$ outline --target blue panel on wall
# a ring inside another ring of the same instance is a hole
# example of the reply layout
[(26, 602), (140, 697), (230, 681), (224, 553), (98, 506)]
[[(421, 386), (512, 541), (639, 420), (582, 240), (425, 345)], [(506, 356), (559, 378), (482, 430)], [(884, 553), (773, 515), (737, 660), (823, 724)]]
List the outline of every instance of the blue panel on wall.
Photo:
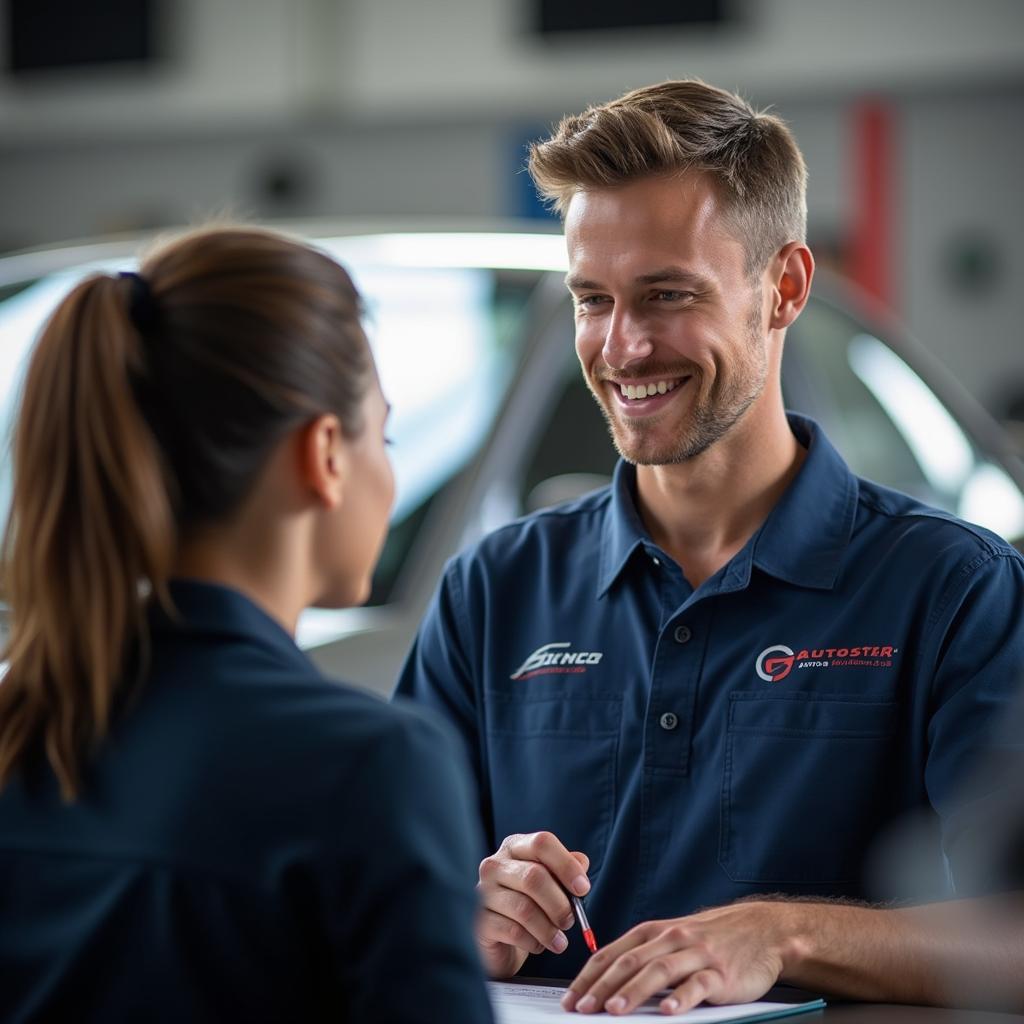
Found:
[(557, 221), (557, 217), (547, 208), (538, 195), (527, 169), (529, 147), (532, 142), (547, 137), (551, 131), (551, 125), (534, 125), (529, 127), (515, 130), (508, 143), (508, 161), (509, 172), (507, 193), (508, 197), (508, 212), (512, 217)]

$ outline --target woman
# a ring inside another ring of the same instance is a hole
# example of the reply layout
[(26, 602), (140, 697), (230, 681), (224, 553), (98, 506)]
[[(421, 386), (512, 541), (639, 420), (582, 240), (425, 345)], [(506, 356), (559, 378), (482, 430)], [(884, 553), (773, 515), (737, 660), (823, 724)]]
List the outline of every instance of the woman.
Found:
[(193, 232), (153, 254), (135, 274), (92, 276), (67, 296), (43, 331), (29, 368), (14, 439), (14, 494), (4, 551), (3, 582), (12, 617), (7, 675), (0, 687), (0, 1020), (489, 1021), (490, 1011), (472, 936), (477, 838), (458, 754), (434, 720), (324, 679), (292, 641), (297, 619), (305, 605), (346, 606), (366, 599), (395, 490), (383, 438), (387, 409), (359, 320), (359, 299), (347, 274), (326, 255), (278, 235), (247, 229)]

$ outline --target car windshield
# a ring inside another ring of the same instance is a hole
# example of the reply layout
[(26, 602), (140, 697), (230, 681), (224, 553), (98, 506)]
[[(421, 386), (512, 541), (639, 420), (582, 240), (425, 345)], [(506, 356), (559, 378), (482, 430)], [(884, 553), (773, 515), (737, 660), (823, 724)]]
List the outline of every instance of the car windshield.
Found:
[[(418, 528), (433, 503), (478, 452), (505, 395), (525, 333), (522, 321), (527, 302), (542, 274), (561, 253), (560, 242), (555, 236), (515, 236), (516, 244), (497, 247), (508, 236), (478, 236), (470, 248), (459, 237), (423, 234), (371, 236), (317, 240), (317, 245), (347, 266), (363, 298), (365, 328), (375, 355), (382, 388), (393, 409), (389, 422), (390, 453), (396, 476), (396, 498), (388, 540), (375, 574), (370, 604), (385, 604), (390, 598)], [(0, 417), (5, 445), (0, 471), (0, 529), (5, 524), (11, 496), (10, 438), (22, 379), (33, 344), (48, 315), (77, 282), (89, 274), (133, 269), (134, 259), (95, 260), (33, 280), (10, 283), (0, 294)], [(337, 614), (312, 610), (304, 614), (300, 629), (302, 643), (313, 644), (337, 633)], [(550, 242), (559, 243), (557, 255)]]
[(911, 355), (899, 351), (893, 338), (884, 343), (847, 312), (830, 303), (814, 297), (787, 333), (783, 370), (783, 385), (787, 406), (805, 411), (818, 420), (856, 474), (888, 485), (1016, 541), (1024, 535), (1024, 496), (1006, 471), (986, 456), (909, 360)]

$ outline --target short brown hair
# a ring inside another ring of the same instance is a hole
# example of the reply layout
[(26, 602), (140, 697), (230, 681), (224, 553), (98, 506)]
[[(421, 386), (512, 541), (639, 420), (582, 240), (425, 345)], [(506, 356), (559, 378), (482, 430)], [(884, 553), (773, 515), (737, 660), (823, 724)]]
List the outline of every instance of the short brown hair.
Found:
[(806, 165), (792, 134), (781, 118), (755, 109), (737, 95), (696, 80), (667, 81), (635, 90), (613, 101), (562, 119), (551, 139), (531, 145), (528, 167), (539, 192), (563, 216), (573, 195), (586, 189), (612, 187), (647, 177), (698, 171), (710, 174), (722, 192), (739, 238), (747, 245), (747, 269), (752, 272), (762, 269), (773, 254), (789, 241), (806, 239)]
[(114, 710), (141, 677), (148, 644), (147, 603), (156, 598), (167, 604), (167, 584), (179, 542), (198, 528), (228, 520), (248, 495), (276, 443), (302, 423), (325, 413), (337, 414), (346, 437), (361, 434), (363, 397), (374, 376), (372, 357), (361, 325), (359, 296), (346, 271), (322, 251), (280, 235), (250, 228), (214, 228), (191, 233), (159, 248), (141, 264), (141, 276), (96, 274), (81, 282), (57, 307), (37, 342), (27, 373), (13, 440), (13, 498), (2, 550), (2, 582), (11, 617), (7, 674), (0, 686), (0, 786), (36, 752), (44, 753), (67, 799), (77, 795), (84, 760), (108, 731)]

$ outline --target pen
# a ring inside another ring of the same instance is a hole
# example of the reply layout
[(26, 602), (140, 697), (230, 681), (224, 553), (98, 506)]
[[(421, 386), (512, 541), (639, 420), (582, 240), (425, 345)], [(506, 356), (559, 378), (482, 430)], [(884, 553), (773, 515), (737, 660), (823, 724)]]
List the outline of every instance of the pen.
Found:
[(590, 952), (593, 953), (597, 951), (597, 945), (594, 933), (589, 923), (581, 899), (575, 895), (569, 892), (569, 896), (576, 919), (580, 927), (587, 946)]

